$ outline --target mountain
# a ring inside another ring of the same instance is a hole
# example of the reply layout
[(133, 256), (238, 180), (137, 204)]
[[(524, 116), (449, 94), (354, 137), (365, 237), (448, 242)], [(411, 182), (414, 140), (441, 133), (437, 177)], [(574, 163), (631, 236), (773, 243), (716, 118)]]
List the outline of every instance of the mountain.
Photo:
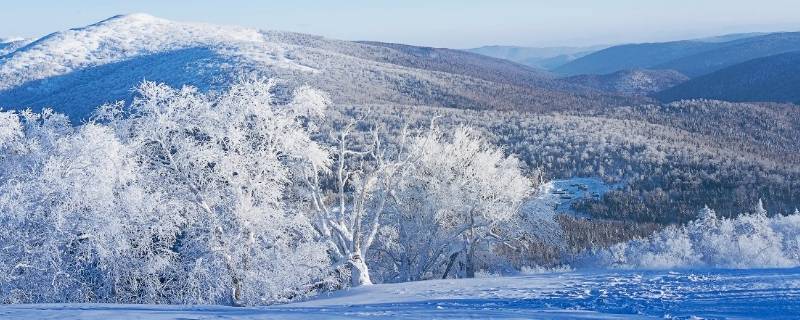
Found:
[(632, 70), (625, 70), (603, 75), (579, 75), (564, 79), (573, 83), (595, 88), (599, 90), (627, 95), (645, 95), (672, 87), (689, 79), (688, 77), (674, 70), (657, 70), (636, 69)]
[(765, 35), (770, 33), (758, 32), (753, 32), (749, 33), (739, 33), (714, 36), (692, 39), (696, 41), (717, 43), (721, 42), (725, 42), (742, 39)]
[(113, 17), (89, 26), (51, 34), (0, 57), (0, 107), (13, 108), (52, 106), (76, 119), (83, 119), (99, 104), (130, 98), (132, 88), (145, 79), (176, 85), (190, 84), (204, 90), (220, 88), (244, 73), (281, 78), (288, 86), (307, 84), (329, 92), (334, 102), (341, 104), (379, 104), (424, 105), (476, 109), (556, 110), (603, 104), (630, 104), (629, 98), (600, 93), (596, 90), (553, 78), (550, 74), (507, 61), (460, 51), (375, 43), (361, 43), (328, 39), (316, 36), (287, 32), (263, 31), (247, 28), (174, 22), (143, 14), (133, 14)]
[(548, 70), (552, 69), (571, 61), (606, 47), (607, 46), (571, 47), (545, 47), (541, 48), (512, 46), (486, 46), (464, 50), (483, 55), (512, 61), (536, 68)]
[(740, 34), (701, 39), (657, 43), (627, 44), (604, 49), (575, 60), (553, 70), (554, 72), (565, 75), (590, 74), (606, 74), (622, 70), (639, 68), (650, 69), (672, 69), (690, 77), (694, 77), (712, 72), (731, 65), (753, 59), (791, 51), (800, 50), (800, 33), (794, 32), (787, 33), (757, 34)]
[(718, 44), (696, 41), (673, 41), (675, 42), (655, 43), (629, 44), (616, 46), (601, 50), (570, 62), (553, 70), (554, 72), (565, 75), (594, 74), (607, 74), (622, 70), (635, 69), (647, 69), (679, 58), (709, 50)]
[(753, 59), (794, 51), (800, 50), (800, 32), (788, 32), (784, 33), (777, 33), (719, 43), (714, 43), (719, 47), (677, 59), (655, 66), (659, 69), (673, 69), (692, 77), (710, 73), (735, 64)]
[(796, 51), (752, 60), (731, 66), (715, 72), (695, 78), (684, 83), (655, 94), (654, 96), (663, 101), (673, 101), (682, 99), (705, 98), (732, 101), (764, 101), (800, 103), (800, 51)]
[(20, 38), (0, 38), (0, 57), (7, 54), (12, 52), (30, 43), (32, 40)]
[(556, 77), (551, 73), (502, 59), (489, 57), (465, 51), (442, 48), (421, 47), (401, 44), (363, 41), (358, 43), (385, 48), (399, 54), (377, 55), (370, 58), (377, 60), (407, 67), (466, 75), (491, 81), (521, 85), (542, 86), (546, 87), (558, 82), (551, 81)]

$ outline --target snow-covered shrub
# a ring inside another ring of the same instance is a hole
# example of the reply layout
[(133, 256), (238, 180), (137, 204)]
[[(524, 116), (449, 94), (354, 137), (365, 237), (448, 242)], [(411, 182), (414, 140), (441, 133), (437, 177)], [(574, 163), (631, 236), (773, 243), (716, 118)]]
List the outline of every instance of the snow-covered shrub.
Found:
[(94, 301), (106, 298), (132, 269), (158, 269), (147, 256), (138, 255), (136, 245), (146, 245), (149, 239), (136, 231), (142, 214), (148, 215), (149, 219), (160, 219), (155, 213), (133, 210), (145, 200), (132, 198), (140, 191), (135, 183), (134, 164), (129, 161), (130, 150), (120, 142), (109, 128), (91, 123), (77, 128), (71, 127), (64, 116), (45, 111), (41, 114), (25, 112), (19, 115), (7, 112), (2, 118), (17, 117), (14, 139), (7, 139), (0, 158), (0, 218), (3, 226), (0, 237), (0, 299), (10, 302), (64, 301)]
[(532, 189), (530, 180), (522, 173), (517, 157), (506, 155), (502, 149), (491, 144), (476, 130), (462, 126), (448, 133), (435, 126), (424, 134), (411, 138), (407, 148), (410, 158), (391, 200), (391, 208), (386, 229), (382, 229), (381, 246), (380, 251), (392, 257), (385, 267), (395, 275), (395, 281), (405, 281), (444, 277), (451, 275), (473, 277), (479, 268), (493, 268), (488, 272), (498, 272), (495, 267), (502, 262), (496, 260), (492, 248), (506, 240), (501, 231), (520, 224), (517, 220), (521, 205)]
[(763, 268), (800, 266), (800, 214), (768, 216), (760, 202), (752, 214), (745, 214), (733, 219), (718, 218), (712, 209), (706, 208), (700, 211), (698, 219), (683, 226), (671, 226), (645, 239), (639, 239), (615, 245), (607, 249), (596, 250), (582, 259), (581, 263), (588, 266), (606, 266), (624, 268), (654, 268), (658, 269), (671, 268), (708, 267), (733, 268)]
[(276, 105), (270, 92), (275, 83), (270, 81), (246, 80), (219, 94), (201, 94), (189, 86), (179, 90), (152, 83), (142, 84), (139, 97), (132, 103), (132, 116), (121, 125), (127, 142), (134, 150), (141, 168), (141, 180), (165, 199), (173, 203), (163, 209), (182, 219), (178, 243), (173, 250), (186, 259), (181, 266), (192, 277), (175, 280), (194, 291), (183, 298), (190, 302), (223, 302), (230, 298), (233, 303), (258, 304), (298, 295), (304, 285), (312, 281), (326, 264), (325, 248), (314, 240), (313, 229), (304, 214), (285, 210), (284, 197), (285, 186), (292, 181), (292, 171), (311, 162), (321, 165), (326, 161), (326, 152), (309, 138), (304, 120), (320, 113), (327, 103), (323, 96), (303, 90), (299, 100), (285, 105)]
[(73, 128), (64, 116), (45, 111), (41, 114), (0, 112), (0, 267), (0, 300), (4, 302), (89, 302), (262, 304), (284, 301), (315, 292), (314, 282), (326, 276), (329, 263), (326, 245), (317, 241), (308, 218), (291, 205), (286, 186), (294, 181), (294, 173), (311, 162), (323, 166), (328, 154), (308, 137), (312, 119), (321, 113), (328, 100), (308, 89), (299, 89), (296, 100), (284, 105), (273, 102), (271, 81), (243, 80), (225, 92), (202, 94), (190, 87), (175, 89), (153, 83), (143, 83), (129, 110), (120, 110), (122, 104), (102, 108), (96, 121)]

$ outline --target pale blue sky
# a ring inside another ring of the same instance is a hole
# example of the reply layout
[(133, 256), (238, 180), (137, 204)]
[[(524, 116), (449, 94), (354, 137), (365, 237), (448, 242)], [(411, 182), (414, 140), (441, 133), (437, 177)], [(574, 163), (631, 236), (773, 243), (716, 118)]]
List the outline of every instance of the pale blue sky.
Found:
[(506, 0), (484, 1), (460, 0), (348, 1), (296, 0), (271, 1), (239, 0), (212, 1), (146, 0), (133, 1), (99, 0), (9, 0), (0, 2), (0, 36), (34, 37), (60, 30), (86, 25), (120, 13), (142, 12), (173, 20), (242, 25), (264, 29), (287, 30), (321, 35), (345, 40), (372, 40), (442, 47), (462, 48), (493, 44), (506, 44), (532, 46), (582, 45), (630, 42), (658, 41), (751, 31), (800, 31), (800, 0), (794, 0), (538, 0)]

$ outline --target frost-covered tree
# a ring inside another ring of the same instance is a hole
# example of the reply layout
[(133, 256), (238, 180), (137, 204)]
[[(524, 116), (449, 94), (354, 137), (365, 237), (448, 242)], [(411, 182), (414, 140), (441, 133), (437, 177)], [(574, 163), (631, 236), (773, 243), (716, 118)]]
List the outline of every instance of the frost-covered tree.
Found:
[(328, 101), (323, 95), (307, 88), (296, 89), (287, 104), (272, 95), (275, 82), (245, 79), (224, 92), (202, 93), (191, 87), (176, 89), (146, 81), (138, 90), (137, 97), (127, 108), (122, 103), (102, 107), (91, 122), (72, 127), (65, 117), (47, 110), (40, 114), (29, 112), (0, 112), (0, 255), (0, 300), (7, 302), (96, 302), (269, 304), (310, 294), (321, 287), (314, 282), (323, 280), (330, 263), (325, 244), (317, 241), (313, 228), (288, 186), (294, 182), (301, 167), (326, 165), (327, 153), (308, 136)]
[(286, 185), (292, 181), (295, 168), (306, 165), (323, 166), (327, 158), (324, 150), (311, 140), (308, 134), (309, 119), (318, 116), (327, 104), (327, 99), (322, 95), (306, 88), (296, 90), (293, 101), (285, 105), (278, 104), (272, 94), (274, 81), (244, 80), (223, 93), (203, 95), (193, 88), (172, 89), (164, 85), (146, 82), (139, 87), (139, 96), (132, 102), (130, 119), (118, 122), (119, 130), (134, 151), (141, 181), (148, 187), (148, 194), (164, 205), (160, 208), (178, 220), (178, 231), (173, 248), (183, 272), (177, 280), (185, 288), (184, 299), (190, 302), (226, 302), (234, 304), (258, 304), (267, 301), (279, 301), (304, 292), (303, 287), (318, 277), (327, 263), (324, 247), (315, 241), (310, 223), (302, 214), (289, 211), (283, 203)]
[(786, 216), (780, 215), (769, 217), (760, 200), (753, 213), (741, 215), (734, 219), (718, 218), (713, 210), (706, 207), (700, 211), (698, 219), (683, 226), (670, 226), (646, 239), (640, 239), (612, 246), (607, 250), (599, 250), (588, 256), (585, 263), (626, 268), (671, 268), (704, 267), (744, 268), (794, 267), (800, 265), (800, 215), (795, 214)]
[(313, 221), (318, 235), (333, 245), (332, 255), (339, 265), (346, 265), (350, 268), (351, 286), (372, 285), (367, 263), (369, 251), (382, 225), (387, 204), (402, 177), (401, 172), (408, 162), (410, 155), (398, 150), (387, 150), (377, 130), (373, 130), (368, 137), (369, 142), (359, 145), (354, 144), (351, 134), (357, 122), (351, 122), (336, 134), (336, 143), (333, 147), (333, 166), (327, 167), (311, 162), (305, 176), (313, 206)]
[(396, 192), (392, 194), (393, 228), (384, 231), (396, 238), (395, 251), (389, 254), (395, 258), (401, 281), (447, 276), (458, 259), (463, 262), (463, 276), (474, 277), (477, 265), (476, 252), (482, 247), (489, 253), (492, 244), (500, 243), (508, 239), (498, 233), (504, 224), (514, 225), (522, 202), (531, 192), (531, 181), (522, 173), (519, 162), (515, 157), (505, 155), (502, 149), (492, 145), (476, 131), (467, 127), (461, 126), (454, 129), (452, 133), (446, 133), (434, 126), (425, 134), (415, 137), (410, 144), (408, 153), (413, 155)]
[(403, 220), (399, 225), (405, 261), (418, 260), (413, 272), (415, 278), (423, 276), (426, 268), (446, 256), (448, 260), (443, 276), (447, 276), (454, 262), (460, 256), (463, 260), (465, 277), (474, 277), (477, 265), (476, 254), (480, 247), (505, 240), (498, 233), (500, 225), (513, 219), (518, 212), (524, 200), (531, 192), (531, 182), (522, 172), (519, 161), (514, 156), (506, 156), (502, 149), (494, 146), (474, 130), (463, 126), (454, 129), (449, 135), (433, 127), (428, 134), (417, 137), (411, 144), (411, 152), (417, 156), (413, 158), (413, 170), (404, 181), (402, 197), (397, 197), (398, 207), (406, 207), (399, 210)]
[[(146, 244), (148, 234), (136, 232), (143, 214), (153, 213), (137, 210), (144, 199), (134, 197), (139, 191), (135, 184), (134, 165), (129, 159), (131, 151), (120, 142), (109, 128), (91, 123), (75, 128), (70, 126), (65, 117), (46, 110), (40, 114), (25, 112), (21, 114), (5, 113), (0, 118), (3, 123), (0, 163), (0, 219), (4, 227), (0, 233), (0, 270), (2, 300), (10, 302), (83, 301), (103, 301), (113, 295), (125, 296), (126, 291), (121, 288), (127, 284), (135, 270), (148, 270), (155, 273), (160, 271), (151, 256), (139, 254), (135, 243)], [(153, 288), (142, 284), (134, 295), (144, 295)], [(159, 219), (158, 215), (150, 215), (148, 219)]]
[[(467, 127), (459, 127), (449, 134), (435, 126), (420, 130), (404, 129), (395, 137), (381, 136), (377, 130), (371, 130), (358, 141), (353, 131), (358, 123), (352, 122), (337, 133), (333, 149), (333, 165), (328, 172), (325, 168), (311, 167), (307, 179), (313, 202), (315, 226), (320, 234), (334, 244), (336, 260), (350, 267), (353, 286), (372, 284), (367, 262), (377, 262), (382, 271), (382, 280), (408, 281), (442, 276), (456, 260), (463, 261), (463, 274), (473, 277), (477, 247), (506, 240), (496, 233), (500, 224), (513, 218), (531, 188), (531, 183), (521, 172), (520, 163)], [(385, 270), (397, 270), (389, 279)]]

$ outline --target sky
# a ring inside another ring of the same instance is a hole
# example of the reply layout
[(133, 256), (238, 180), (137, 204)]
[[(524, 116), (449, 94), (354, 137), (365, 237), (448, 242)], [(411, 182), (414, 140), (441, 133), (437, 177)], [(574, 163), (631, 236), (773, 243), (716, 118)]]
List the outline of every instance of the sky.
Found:
[(800, 31), (800, 0), (504, 0), (484, 1), (462, 0), (406, 0), (402, 1), (368, 0), (339, 1), (307, 0), (260, 1), (256, 0), (193, 1), (171, 0), (80, 0), (0, 0), (0, 37), (38, 37), (53, 32), (87, 25), (118, 14), (141, 12), (172, 20), (248, 26), (261, 29), (294, 31), (347, 40), (369, 40), (439, 47), (466, 48), (488, 45), (513, 45), (538, 47), (561, 46), (578, 46), (674, 40), (743, 32)]

